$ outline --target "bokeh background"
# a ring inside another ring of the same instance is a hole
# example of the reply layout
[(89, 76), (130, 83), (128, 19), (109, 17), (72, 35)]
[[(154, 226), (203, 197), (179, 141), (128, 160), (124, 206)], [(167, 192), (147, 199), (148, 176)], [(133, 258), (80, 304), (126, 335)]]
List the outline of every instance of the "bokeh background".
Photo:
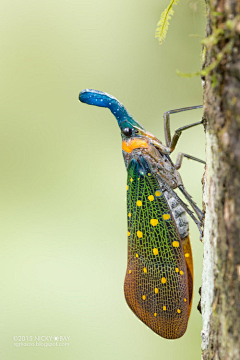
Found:
[[(199, 300), (198, 289), (201, 285), (202, 247), (196, 226), (190, 220), (190, 227), (195, 267), (195, 286), (192, 312), (187, 332), (181, 339), (173, 341), (160, 338), (136, 318), (126, 305), (123, 292), (123, 283), (127, 259), (126, 212), (125, 194), (126, 174), (121, 152), (121, 138), (116, 121), (109, 110), (85, 105), (78, 102), (78, 93), (85, 88), (92, 88), (108, 92), (118, 98), (146, 129), (163, 139), (163, 113), (169, 109), (202, 104), (202, 90), (200, 78), (187, 79), (178, 77), (175, 73), (176, 68), (189, 73), (201, 67), (201, 46), (199, 37), (204, 37), (205, 20), (203, 3), (197, 0), (182, 1), (176, 6), (166, 42), (160, 46), (154, 36), (156, 25), (168, 1), (94, 0), (62, 0), (10, 1), (2, 0), (0, 22), (1, 56), (0, 60), (1, 92), (1, 212), (0, 307), (0, 356), (2, 360), (54, 359), (87, 360), (96, 359), (127, 360), (200, 359), (201, 333), (201, 317), (196, 308)], [(200, 164), (185, 159), (181, 172), (186, 188), (201, 207), (201, 179), (204, 167)], [(69, 347), (14, 347), (13, 336), (70, 336)], [(204, 159), (204, 132), (201, 126), (182, 135), (178, 150)], [(202, 110), (171, 116), (172, 131), (178, 127), (201, 119)]]

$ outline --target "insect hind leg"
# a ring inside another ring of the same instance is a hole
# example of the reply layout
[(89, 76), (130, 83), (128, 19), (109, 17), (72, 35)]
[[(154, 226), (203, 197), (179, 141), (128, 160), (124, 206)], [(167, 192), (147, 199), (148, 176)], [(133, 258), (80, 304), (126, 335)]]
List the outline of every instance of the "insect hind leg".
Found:
[[(167, 183), (167, 182), (162, 179), (160, 181), (162, 184), (170, 194), (174, 197), (175, 197), (178, 202), (185, 210), (189, 216), (190, 216), (197, 226), (200, 233), (200, 240), (202, 239), (203, 233), (202, 228), (201, 230), (202, 223), (195, 217), (193, 212), (189, 209), (187, 204), (182, 201), (181, 199)], [(202, 218), (203, 216), (203, 214), (199, 208), (200, 213), (202, 213)], [(195, 204), (193, 201), (192, 202)], [(196, 206), (197, 208), (197, 205)]]
[(179, 187), (178, 187), (190, 204), (194, 210), (199, 220), (202, 222), (204, 215), (204, 213), (199, 209), (197, 205), (192, 199), (191, 195), (189, 194), (188, 194), (183, 185), (179, 185)]

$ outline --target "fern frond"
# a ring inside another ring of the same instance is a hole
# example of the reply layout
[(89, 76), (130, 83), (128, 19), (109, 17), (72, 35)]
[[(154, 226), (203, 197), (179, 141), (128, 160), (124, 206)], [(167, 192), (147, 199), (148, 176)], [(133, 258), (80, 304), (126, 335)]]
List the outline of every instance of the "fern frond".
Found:
[(172, 8), (174, 4), (177, 5), (179, 0), (171, 0), (171, 1), (169, 5), (162, 13), (159, 21), (157, 25), (157, 28), (155, 34), (155, 38), (158, 38), (160, 44), (166, 39), (166, 35), (168, 30), (169, 22), (174, 13), (174, 12)]

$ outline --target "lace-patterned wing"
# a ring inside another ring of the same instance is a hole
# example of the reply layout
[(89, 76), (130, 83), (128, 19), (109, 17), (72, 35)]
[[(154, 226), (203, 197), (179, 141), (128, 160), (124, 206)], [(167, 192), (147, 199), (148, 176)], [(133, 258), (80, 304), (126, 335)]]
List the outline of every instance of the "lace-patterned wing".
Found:
[(139, 156), (137, 160), (133, 158), (128, 167), (127, 190), (128, 245), (128, 262), (124, 285), (125, 298), (129, 306), (139, 319), (152, 329), (156, 333), (165, 338), (174, 339), (181, 337), (187, 329), (189, 301), (187, 272), (181, 240), (173, 217), (167, 202), (163, 194), (159, 183), (143, 157)]

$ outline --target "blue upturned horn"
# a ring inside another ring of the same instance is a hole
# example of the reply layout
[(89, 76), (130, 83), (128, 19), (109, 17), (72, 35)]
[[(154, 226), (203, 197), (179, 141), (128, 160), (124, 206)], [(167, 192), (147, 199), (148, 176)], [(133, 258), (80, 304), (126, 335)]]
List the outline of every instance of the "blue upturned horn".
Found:
[(110, 110), (116, 118), (118, 122), (120, 128), (122, 129), (130, 125), (135, 126), (139, 128), (144, 130), (144, 128), (135, 120), (133, 118), (128, 112), (122, 103), (121, 103), (114, 97), (104, 92), (96, 90), (90, 89), (86, 89), (82, 91), (81, 91), (79, 96), (79, 100), (84, 103), (101, 107), (109, 108)]

